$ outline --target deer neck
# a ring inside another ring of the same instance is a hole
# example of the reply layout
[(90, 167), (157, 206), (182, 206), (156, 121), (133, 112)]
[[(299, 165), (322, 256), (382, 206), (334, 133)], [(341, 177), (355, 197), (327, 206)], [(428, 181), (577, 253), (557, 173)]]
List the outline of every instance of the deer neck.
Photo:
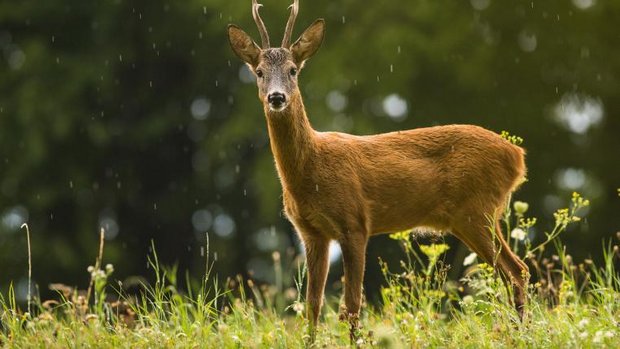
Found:
[(304, 168), (311, 157), (315, 149), (315, 132), (308, 120), (300, 93), (298, 91), (292, 95), (290, 104), (285, 110), (278, 112), (271, 111), (268, 106), (265, 106), (265, 111), (268, 127), (271, 149), (275, 159), (277, 170), (283, 186), (285, 190), (292, 190), (299, 187), (304, 178)]

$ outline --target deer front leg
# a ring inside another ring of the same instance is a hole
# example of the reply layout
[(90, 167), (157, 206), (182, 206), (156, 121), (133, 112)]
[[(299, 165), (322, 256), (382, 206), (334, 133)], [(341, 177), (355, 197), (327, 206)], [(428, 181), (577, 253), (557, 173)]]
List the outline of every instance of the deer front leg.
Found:
[(306, 261), (308, 280), (306, 296), (307, 307), (306, 312), (309, 323), (309, 327), (310, 343), (314, 342), (316, 334), (316, 328), (323, 301), (323, 295), (329, 267), (328, 261), (329, 249), (329, 240), (322, 238), (304, 238), (304, 244), (306, 256)]
[(349, 321), (350, 326), (350, 337), (353, 343), (355, 341), (356, 333), (359, 326), (359, 315), (362, 298), (362, 286), (364, 274), (366, 249), (368, 237), (359, 235), (361, 236), (349, 236), (344, 240), (340, 242), (341, 246), (343, 258), (345, 279), (344, 288), (344, 293), (345, 305), (344, 314), (341, 314), (341, 319)]

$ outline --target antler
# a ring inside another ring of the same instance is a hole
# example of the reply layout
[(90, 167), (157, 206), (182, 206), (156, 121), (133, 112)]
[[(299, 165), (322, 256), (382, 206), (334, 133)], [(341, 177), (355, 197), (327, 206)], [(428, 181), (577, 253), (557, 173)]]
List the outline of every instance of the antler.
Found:
[(257, 0), (252, 0), (252, 14), (255, 21), (259, 30), (262, 42), (262, 48), (265, 49), (270, 47), (269, 38), (265, 25), (260, 16), (258, 12), (259, 8), (263, 5), (257, 3)]
[(299, 7), (298, 4), (298, 0), (294, 0), (293, 5), (292, 3), (289, 7), (291, 10), (289, 18), (286, 27), (283, 39), (282, 44), (281, 46), (284, 48), (288, 48), (290, 45), (290, 40), (291, 38), (294, 25), (298, 12)]

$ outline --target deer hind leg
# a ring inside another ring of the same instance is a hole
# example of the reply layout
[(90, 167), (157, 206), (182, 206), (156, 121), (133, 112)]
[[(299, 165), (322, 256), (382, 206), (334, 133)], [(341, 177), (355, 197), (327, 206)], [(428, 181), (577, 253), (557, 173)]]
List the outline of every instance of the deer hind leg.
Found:
[(357, 330), (359, 327), (359, 316), (362, 299), (362, 285), (364, 276), (366, 248), (368, 239), (365, 235), (358, 235), (348, 236), (340, 242), (342, 252), (345, 278), (344, 289), (344, 295), (345, 307), (344, 312), (340, 319), (349, 321), (350, 327), (350, 337), (353, 342), (355, 339)]
[(500, 245), (500, 266), (505, 282), (513, 285), (514, 293), (514, 305), (521, 319), (523, 318), (524, 312), (524, 307), (526, 299), (527, 284), (529, 280), (529, 268), (517, 255), (513, 253), (508, 244), (503, 237), (499, 221), (497, 221), (495, 230), (496, 238)]
[(306, 261), (308, 281), (306, 293), (306, 301), (307, 305), (306, 310), (307, 317), (309, 321), (309, 329), (310, 341), (314, 342), (318, 320), (323, 302), (323, 295), (329, 268), (328, 258), (329, 254), (329, 239), (323, 238), (303, 238), (306, 256)]
[(495, 220), (495, 231), (491, 233), (486, 219), (481, 219), (477, 222), (472, 221), (472, 224), (461, 227), (455, 230), (454, 234), (487, 263), (499, 269), (502, 278), (506, 285), (512, 285), (514, 293), (514, 305), (520, 317), (523, 318), (527, 282), (529, 278), (529, 270), (526, 264), (517, 256), (512, 252), (509, 246), (504, 239), (501, 231), (499, 222)]

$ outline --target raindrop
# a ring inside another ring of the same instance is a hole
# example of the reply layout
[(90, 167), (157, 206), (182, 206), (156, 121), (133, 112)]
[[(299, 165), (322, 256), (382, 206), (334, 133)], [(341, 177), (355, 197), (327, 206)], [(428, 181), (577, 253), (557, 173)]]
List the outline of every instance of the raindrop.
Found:
[(118, 234), (119, 230), (118, 222), (117, 224), (116, 220), (110, 217), (103, 217), (105, 218), (100, 218), (99, 223), (99, 227), (98, 231), (101, 231), (102, 228), (104, 232), (104, 238), (107, 240), (111, 240), (115, 238)]
[(345, 16), (342, 16), (342, 23), (345, 24), (346, 22)]
[(216, 235), (221, 237), (226, 238), (232, 237), (236, 228), (236, 225), (233, 219), (228, 215), (223, 213), (216, 216), (213, 223), (213, 229)]
[(14, 70), (17, 70), (21, 68), (25, 61), (26, 57), (23, 51), (19, 49), (13, 49), (8, 55), (8, 56), (7, 60), (10, 68)]
[(519, 34), (517, 39), (519, 47), (525, 52), (534, 52), (537, 46), (537, 39), (536, 35), (532, 33), (528, 33), (527, 31), (521, 31)]
[(193, 227), (197, 231), (203, 232), (209, 230), (213, 222), (213, 218), (211, 212), (206, 209), (199, 209), (194, 212), (191, 219)]
[(329, 260), (332, 264), (340, 260), (342, 253), (342, 251), (340, 245), (335, 241), (331, 241), (329, 247)]
[(560, 188), (573, 191), (582, 188), (585, 183), (587, 178), (586, 174), (583, 169), (571, 168), (567, 168), (559, 171), (556, 176), (556, 182)]
[(204, 97), (199, 97), (194, 99), (190, 107), (191, 113), (194, 119), (199, 120), (204, 120), (207, 118), (211, 108), (211, 102)]
[(334, 111), (336, 112), (340, 112), (345, 109), (348, 103), (348, 99), (347, 98), (344, 94), (337, 90), (333, 90), (328, 93), (326, 97), (326, 102), (329, 108)]
[(573, 94), (565, 94), (554, 109), (554, 116), (557, 122), (572, 132), (579, 134), (584, 134), (593, 126), (599, 124), (602, 120), (604, 115), (602, 102), (598, 99), (583, 95)]
[[(38, 291), (36, 284), (36, 282), (29, 283), (28, 278), (23, 278), (19, 279), (15, 286), (15, 295), (18, 301), (28, 301), (28, 295), (35, 295)], [(30, 293), (28, 290), (30, 284)]]
[(257, 248), (261, 251), (272, 251), (278, 248), (279, 244), (279, 236), (275, 233), (275, 229), (272, 229), (273, 227), (269, 228), (263, 228), (258, 231), (253, 235), (253, 239), (255, 243)]
[(595, 5), (596, 4), (596, 0), (572, 0), (573, 4), (578, 8), (582, 10), (585, 10)]
[(104, 238), (107, 240), (111, 240), (115, 238), (119, 233), (119, 226), (117, 221), (117, 217), (116, 213), (112, 210), (108, 208), (101, 211), (99, 215), (98, 229), (96, 231), (97, 235), (102, 229), (104, 232)]
[(394, 72), (394, 68), (393, 64), (390, 64), (390, 73), (393, 73)]
[(405, 119), (407, 115), (408, 108), (406, 100), (397, 94), (390, 94), (384, 99), (382, 103), (383, 109), (388, 116), (397, 121), (401, 121)]
[(489, 6), (491, 1), (489, 0), (470, 0), (470, 2), (473, 8), (480, 11), (485, 9)]
[(22, 224), (27, 222), (29, 214), (27, 209), (21, 205), (17, 205), (5, 211), (2, 216), (2, 224), (10, 230), (16, 230), (20, 228)]

